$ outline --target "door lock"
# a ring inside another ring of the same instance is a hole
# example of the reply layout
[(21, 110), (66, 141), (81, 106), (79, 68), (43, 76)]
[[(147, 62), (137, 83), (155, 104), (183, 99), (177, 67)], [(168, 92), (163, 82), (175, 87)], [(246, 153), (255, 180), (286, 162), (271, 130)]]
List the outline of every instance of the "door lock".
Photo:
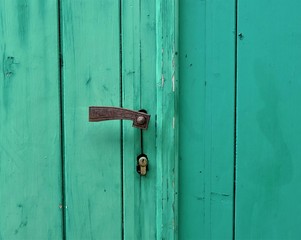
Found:
[(132, 120), (133, 122), (133, 127), (139, 128), (142, 129), (147, 129), (149, 124), (150, 116), (145, 111), (141, 110), (139, 111), (135, 111), (127, 109), (114, 107), (100, 107), (93, 106), (89, 107), (89, 121), (91, 122), (95, 122), (109, 120), (123, 120), (121, 119), (128, 120)]
[[(103, 107), (89, 106), (89, 122), (95, 122), (109, 120), (133, 120), (133, 127), (140, 128), (141, 148), (141, 152), (143, 152), (143, 129), (147, 129), (150, 120), (150, 116), (145, 110), (135, 111), (127, 109), (114, 107)], [(145, 176), (147, 174), (148, 166), (148, 157), (144, 154), (140, 154), (137, 158), (137, 165), (136, 170), (141, 176)]]
[(137, 171), (141, 176), (145, 176), (147, 174), (148, 166), (148, 159), (146, 155), (144, 154), (140, 154), (137, 158)]

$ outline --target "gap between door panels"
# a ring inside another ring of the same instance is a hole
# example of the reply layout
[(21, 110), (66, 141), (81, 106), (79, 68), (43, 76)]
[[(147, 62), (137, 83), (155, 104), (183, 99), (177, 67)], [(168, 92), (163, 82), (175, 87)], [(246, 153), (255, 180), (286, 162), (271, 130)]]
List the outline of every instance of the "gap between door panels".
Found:
[[(120, 155), (121, 179), (120, 178), (121, 186), (121, 211), (122, 209), (121, 218), (121, 232), (122, 240), (124, 239), (124, 197), (123, 184), (123, 180), (124, 176), (123, 171), (124, 166), (123, 161), (124, 157), (123, 136), (123, 122), (121, 119), (120, 124)], [(122, 43), (123, 39), (122, 32), (122, 0), (119, 0), (119, 77), (120, 85), (119, 87), (120, 93), (119, 95), (120, 107), (123, 108), (123, 96), (122, 92), (123, 88), (122, 65), (123, 64), (122, 59)]]
[(61, 17), (62, 11), (61, 0), (57, 0), (57, 4), (58, 32), (58, 50), (59, 56), (58, 54), (59, 60), (58, 58), (59, 72), (59, 85), (60, 107), (60, 125), (61, 129), (60, 133), (61, 149), (61, 176), (62, 180), (61, 187), (61, 193), (62, 197), (61, 201), (62, 201), (61, 205), (62, 215), (62, 232), (63, 240), (67, 239), (66, 238), (66, 201), (65, 192), (66, 194), (65, 187), (65, 148), (64, 127), (65, 129), (64, 122), (64, 97), (63, 74), (63, 55), (62, 48), (63, 50), (62, 25), (62, 15)]
[(237, 84), (238, 78), (237, 80), (238, 72), (238, 40), (237, 42), (238, 34), (238, 0), (235, 0), (235, 54), (234, 59), (235, 57), (234, 74), (234, 124), (234, 152), (233, 157), (234, 155), (233, 164), (233, 168), (234, 166), (233, 173), (233, 225), (232, 223), (233, 229), (233, 240), (235, 239), (235, 235), (236, 227), (235, 229), (236, 223), (236, 173), (237, 153)]
[[(141, 80), (140, 65), (135, 66), (137, 59), (141, 59), (140, 27), (141, 1), (126, 1), (118, 0), (119, 8), (119, 57), (119, 70), (120, 92), (119, 99), (121, 108), (133, 108), (138, 111), (141, 106)], [(127, 191), (128, 187), (127, 188), (128, 181), (136, 181), (135, 174), (137, 174), (135, 168), (131, 168), (130, 169), (128, 164), (124, 162), (126, 157), (130, 157), (130, 161), (136, 159), (138, 148), (140, 153), (143, 153), (142, 141), (143, 139), (142, 130), (131, 129), (131, 131), (136, 132), (133, 137), (134, 143), (133, 143), (135, 150), (133, 149), (128, 152), (129, 148), (126, 142), (128, 142), (128, 135), (126, 129), (128, 129), (128, 125), (121, 120), (120, 127), (120, 153), (121, 181), (122, 185), (121, 190), (122, 228), (122, 239), (133, 237), (129, 232), (132, 232), (128, 228), (133, 219), (129, 219), (128, 214), (129, 209), (134, 210), (127, 205), (129, 198)], [(135, 234), (141, 239), (141, 229), (137, 227)], [(131, 180), (129, 180), (128, 171), (133, 172), (134, 170), (134, 174), (130, 174)], [(127, 100), (126, 96), (132, 96), (133, 100)], [(133, 24), (137, 24), (138, 29), (134, 29)], [(135, 202), (137, 198), (133, 197), (131, 201)], [(141, 182), (138, 182), (139, 190), (141, 187)], [(137, 193), (134, 186), (133, 190), (135, 195)], [(131, 77), (129, 77), (128, 72), (130, 68)], [(138, 38), (138, 41), (134, 40), (134, 36)], [(135, 73), (140, 79), (134, 77)], [(133, 22), (133, 17), (137, 22)], [(137, 199), (141, 199), (140, 194)], [(139, 67), (139, 71), (135, 69)], [(134, 165), (130, 164), (131, 167)]]

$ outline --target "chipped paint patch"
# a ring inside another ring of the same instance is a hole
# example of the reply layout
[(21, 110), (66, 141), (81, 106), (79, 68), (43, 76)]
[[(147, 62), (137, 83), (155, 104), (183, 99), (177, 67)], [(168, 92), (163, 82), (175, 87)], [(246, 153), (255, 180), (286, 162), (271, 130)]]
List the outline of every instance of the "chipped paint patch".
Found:
[(163, 73), (161, 76), (161, 87), (163, 88), (164, 87), (165, 79)]
[(175, 76), (173, 73), (172, 78), (172, 91), (175, 92)]

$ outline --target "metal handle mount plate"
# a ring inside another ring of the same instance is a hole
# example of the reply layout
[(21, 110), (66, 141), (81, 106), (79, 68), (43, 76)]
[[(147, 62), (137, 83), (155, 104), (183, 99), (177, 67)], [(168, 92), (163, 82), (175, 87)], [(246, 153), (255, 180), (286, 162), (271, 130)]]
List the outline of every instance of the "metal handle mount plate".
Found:
[(133, 122), (133, 127), (139, 128), (142, 129), (147, 129), (149, 123), (150, 117), (151, 116), (146, 113), (142, 111), (135, 111), (127, 109), (115, 107), (102, 107), (93, 106), (89, 107), (89, 121), (91, 122), (95, 122), (109, 120), (132, 120)]

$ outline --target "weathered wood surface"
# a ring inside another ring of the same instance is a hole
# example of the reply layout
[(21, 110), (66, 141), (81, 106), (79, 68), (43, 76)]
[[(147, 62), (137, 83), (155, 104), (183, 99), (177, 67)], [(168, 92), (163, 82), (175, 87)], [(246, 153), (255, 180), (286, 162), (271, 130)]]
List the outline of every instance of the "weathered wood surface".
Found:
[[(1, 33), (0, 46), (3, 57), (1, 63), (3, 71), (1, 86), (2, 94), (1, 110), (1, 158), (1, 203), (6, 206), (0, 217), (0, 239), (122, 239), (152, 239), (157, 238), (176, 239), (176, 162), (177, 158), (175, 145), (177, 124), (175, 99), (177, 86), (175, 69), (176, 49), (175, 23), (176, 9), (175, 2), (165, 1), (92, 1), (77, 0), (41, 1), (1, 1)], [(133, 109), (145, 108), (153, 117), (149, 129), (143, 133), (143, 148), (141, 144), (140, 132), (128, 123), (121, 124), (117, 121), (101, 123), (88, 123), (88, 109), (90, 105), (109, 106), (121, 106)], [(150, 159), (149, 173), (144, 179), (135, 172), (136, 156), (142, 152), (146, 153)]]
[(157, 164), (157, 209), (157, 239), (177, 239), (177, 181), (176, 177), (177, 173), (177, 147), (176, 142), (177, 138), (178, 120), (176, 101), (178, 86), (176, 67), (178, 49), (177, 51), (176, 19), (177, 1), (163, 1), (157, 0), (156, 8), (157, 22), (156, 34), (157, 42), (156, 58), (157, 58), (156, 74), (157, 92), (157, 120), (156, 124), (157, 128), (157, 140), (156, 144)]
[(0, 62), (1, 69), (0, 80), (0, 204), (1, 208), (0, 221), (0, 239), (6, 240), (15, 239), (61, 239), (62, 235), (61, 182), (60, 116), (59, 93), (58, 32), (57, 2), (48, 0), (41, 1), (11, 0), (0, 0), (0, 51), (1, 55)]
[(61, 32), (63, 63), (63, 85), (65, 168), (66, 227), (66, 239), (121, 239), (122, 233), (122, 209), (121, 148), (121, 130), (119, 121), (112, 121), (92, 123), (88, 121), (88, 106), (120, 106), (120, 10), (119, 1), (103, 0), (99, 1), (89, 0), (62, 0), (61, 5)]
[[(156, 169), (157, 165), (156, 156), (156, 130), (155, 126), (156, 118), (156, 101), (153, 100), (156, 95), (156, 14), (155, 1), (148, 1), (144, 0), (140, 1), (127, 0), (122, 2), (122, 57), (123, 107), (133, 109), (145, 109), (151, 116), (148, 129), (143, 131), (143, 147), (141, 144), (141, 132), (134, 129), (124, 121), (123, 126), (123, 159), (124, 201), (124, 238), (129, 240), (152, 239), (156, 239), (156, 199), (157, 195), (156, 186)], [(136, 157), (143, 152), (148, 156), (149, 164), (147, 175), (144, 177), (139, 176), (134, 170), (137, 164)]]
[(284, 2), (263, 0), (253, 1), (241, 1), (238, 6), (238, 53), (237, 125), (237, 176), (236, 219), (236, 231), (235, 235), (237, 239), (300, 239), (301, 233), (301, 189), (300, 185), (301, 179), (301, 150), (300, 146), (301, 138), (301, 113), (300, 109), (301, 95), (301, 30), (300, 26), (301, 20), (300, 10), (301, 2), (297, 0), (292, 0)]
[[(175, 166), (176, 162), (175, 149), (175, 131), (173, 119), (176, 115), (175, 102), (175, 92), (173, 86), (175, 80), (175, 42), (176, 38), (174, 34), (175, 26), (175, 5), (173, 1), (130, 1), (123, 1), (122, 8), (122, 52), (123, 106), (132, 109), (146, 109), (151, 116), (150, 124), (148, 130), (143, 132), (143, 148), (141, 145), (140, 132), (133, 132), (129, 125), (123, 123), (124, 157), (124, 227), (125, 239), (176, 239), (176, 223), (175, 219), (176, 211), (176, 199)], [(135, 165), (133, 157), (143, 152), (149, 157), (149, 170), (146, 177), (141, 177), (131, 170)]]
[(180, 33), (179, 37), (180, 57), (180, 97), (179, 101), (180, 111), (180, 129), (179, 148), (180, 152), (179, 169), (179, 239), (232, 239), (233, 227), (233, 200), (234, 138), (234, 112), (235, 66), (235, 1), (190, 1), (180, 1), (179, 13), (180, 19)]

